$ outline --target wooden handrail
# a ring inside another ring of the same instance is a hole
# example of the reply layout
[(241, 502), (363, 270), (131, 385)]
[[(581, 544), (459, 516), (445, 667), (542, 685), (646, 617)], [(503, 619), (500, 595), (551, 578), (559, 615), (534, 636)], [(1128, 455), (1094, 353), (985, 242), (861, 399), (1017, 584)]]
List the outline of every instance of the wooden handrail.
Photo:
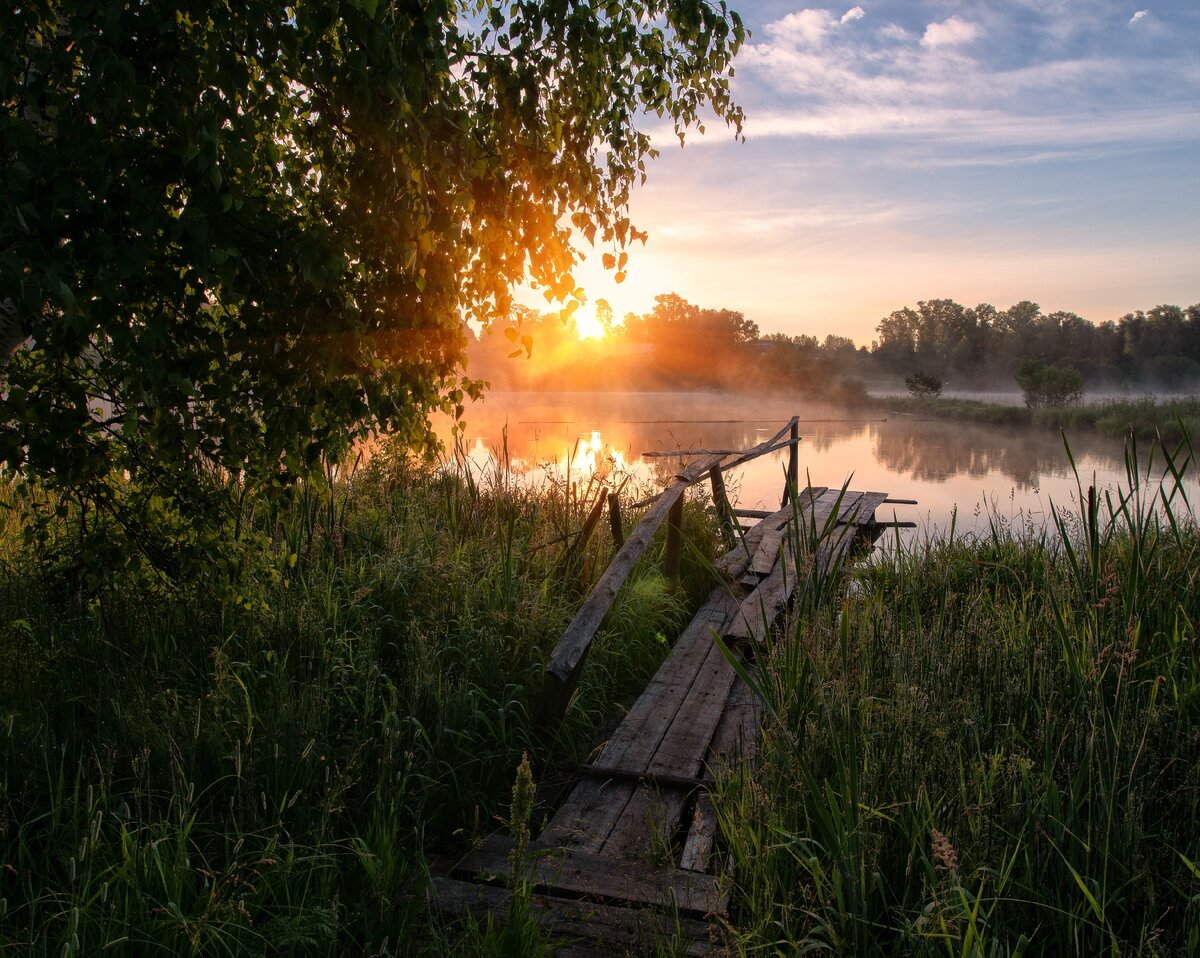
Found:
[(695, 464), (684, 470), (656, 500), (616, 554), (583, 603), (561, 638), (545, 668), (545, 682), (539, 710), (539, 724), (549, 728), (560, 720), (578, 683), (584, 661), (596, 632), (624, 582), (648, 546), (653, 535), (688, 488), (711, 469), (719, 465), (722, 457), (715, 456)]
[[(652, 537), (664, 520), (671, 516), (673, 528), (667, 556), (668, 574), (678, 572), (679, 530), (680, 508), (687, 488), (708, 476), (728, 470), (779, 448), (795, 447), (798, 417), (792, 417), (786, 425), (769, 439), (742, 453), (717, 453), (691, 464), (678, 474), (664, 491), (651, 499), (643, 501), (651, 506), (637, 526), (616, 553), (564, 632), (545, 667), (543, 693), (539, 706), (538, 725), (548, 729), (560, 721), (576, 688), (592, 641), (619, 590), (648, 546)], [(776, 445), (789, 430), (793, 435), (785, 444)], [(737, 458), (726, 462), (731, 454)]]

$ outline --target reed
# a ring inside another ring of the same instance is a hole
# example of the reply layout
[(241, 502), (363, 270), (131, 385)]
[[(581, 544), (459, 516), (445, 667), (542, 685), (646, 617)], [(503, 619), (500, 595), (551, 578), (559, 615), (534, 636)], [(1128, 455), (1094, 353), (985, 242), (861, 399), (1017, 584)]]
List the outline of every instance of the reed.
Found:
[(1195, 866), (1200, 840), (1200, 651), (1195, 628), (1200, 612), (1200, 534), (1187, 504), (1196, 482), (1188, 428), (1181, 426), (1181, 440), (1165, 452), (1168, 478), (1162, 489), (1146, 481), (1153, 468), (1129, 442), (1123, 488), (1103, 493), (1079, 482), (1078, 512), (1055, 509), (1049, 531), (1012, 533), (997, 521), (983, 537), (901, 542), (853, 573), (853, 590), (818, 590), (819, 602), (799, 607), (787, 639), (774, 644), (760, 686), (771, 708), (758, 770), (732, 777), (721, 794), (721, 821), (739, 885), (736, 943), (740, 952), (794, 954), (827, 949), (843, 954), (1194, 954), (1200, 946), (1200, 875)]

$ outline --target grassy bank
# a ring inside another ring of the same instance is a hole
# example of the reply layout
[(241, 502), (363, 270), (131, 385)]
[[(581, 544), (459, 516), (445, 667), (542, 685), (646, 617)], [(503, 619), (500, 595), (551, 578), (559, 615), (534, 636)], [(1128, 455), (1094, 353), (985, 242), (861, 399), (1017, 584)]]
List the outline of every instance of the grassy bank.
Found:
[(1140, 439), (1152, 439), (1159, 435), (1171, 442), (1179, 441), (1185, 433), (1190, 436), (1200, 435), (1200, 399), (1158, 401), (1151, 397), (1133, 400), (1106, 400), (1102, 402), (1034, 409), (962, 399), (919, 400), (906, 397), (873, 398), (870, 403), (879, 409), (911, 416), (955, 419), (991, 425), (1024, 426), (1061, 430), (1071, 434), (1085, 429), (1116, 438), (1123, 438), (1132, 432)]
[[(926, 542), (875, 561), (858, 571), (849, 601), (828, 600), (799, 618), (769, 657), (763, 690), (771, 715), (760, 768), (730, 781), (720, 807), (725, 834), (736, 863), (742, 952), (788, 955), (820, 950), (857, 955), (1182, 955), (1200, 952), (1200, 595), (1200, 535), (1179, 501), (1157, 512), (1142, 498), (1132, 462), (1130, 501), (1091, 501), (1081, 517), (1061, 516), (1056, 531), (1021, 541), (1000, 530), (979, 542)], [(1193, 474), (1182, 477), (1180, 492), (1197, 492)]]
[[(420, 892), (431, 853), (452, 853), (507, 823), (521, 753), (528, 753), (540, 788), (533, 829), (664, 653), (666, 641), (705, 589), (714, 528), (700, 501), (689, 504), (684, 595), (668, 590), (653, 554), (635, 573), (598, 641), (566, 724), (553, 739), (539, 738), (531, 724), (544, 659), (612, 548), (604, 534), (568, 561), (564, 538), (582, 523), (585, 496), (564, 482), (531, 491), (415, 466), (401, 457), (385, 456), (325, 493), (300, 496), (270, 533), (297, 561), (265, 590), (266, 605), (231, 608), (192, 590), (149, 590), (118, 578), (88, 594), (70, 577), (71, 515), (48, 545), (21, 539), (21, 503), (6, 485), (0, 599), (0, 955), (537, 955), (548, 943), (521, 907), (508, 926), (449, 923), (427, 913)], [(1145, 502), (1130, 462), (1131, 498), (1098, 501), (1038, 539), (1016, 539), (1000, 527), (982, 541), (928, 542), (875, 559), (805, 602), (763, 661), (767, 723), (759, 763), (724, 780), (718, 800), (724, 850), (733, 864), (733, 920), (723, 931), (732, 954), (1192, 954), (1200, 950), (1200, 534), (1177, 500), (1165, 511)], [(1181, 495), (1197, 493), (1187, 451), (1175, 459)]]
[[(634, 575), (594, 648), (592, 665), (564, 727), (553, 741), (538, 739), (531, 724), (542, 664), (612, 546), (602, 529), (586, 552), (567, 561), (562, 537), (581, 526), (584, 488), (563, 483), (532, 491), (435, 472), (383, 455), (329, 493), (300, 495), (272, 533), (298, 558), (254, 609), (232, 608), (189, 589), (151, 590), (118, 578), (102, 590), (85, 595), (70, 575), (73, 522), (69, 515), (47, 545), (23, 544), (21, 503), (6, 485), (0, 602), (0, 955), (368, 955), (534, 953), (541, 940), (528, 922), (508, 931), (444, 923), (426, 914), (420, 894), (428, 854), (457, 852), (507, 818), (516, 768), (527, 750), (545, 797), (601, 736), (618, 703), (646, 682), (690, 601), (666, 588), (652, 555)], [(691, 505), (685, 527), (693, 543), (705, 543), (710, 528), (701, 507)], [(688, 559), (683, 574), (697, 594), (706, 591), (703, 565)]]

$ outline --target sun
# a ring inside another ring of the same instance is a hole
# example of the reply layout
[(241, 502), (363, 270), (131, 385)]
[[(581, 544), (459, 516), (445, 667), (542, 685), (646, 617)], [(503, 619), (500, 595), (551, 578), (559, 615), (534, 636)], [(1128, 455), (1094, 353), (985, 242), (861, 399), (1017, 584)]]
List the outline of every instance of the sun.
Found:
[(607, 330), (601, 319), (594, 314), (591, 315), (576, 315), (576, 331), (580, 340), (602, 339), (607, 335)]
[(613, 311), (609, 302), (603, 298), (599, 298), (590, 304), (590, 310), (586, 313), (582, 310), (577, 311), (575, 315), (575, 328), (580, 341), (604, 339), (612, 329), (614, 319)]

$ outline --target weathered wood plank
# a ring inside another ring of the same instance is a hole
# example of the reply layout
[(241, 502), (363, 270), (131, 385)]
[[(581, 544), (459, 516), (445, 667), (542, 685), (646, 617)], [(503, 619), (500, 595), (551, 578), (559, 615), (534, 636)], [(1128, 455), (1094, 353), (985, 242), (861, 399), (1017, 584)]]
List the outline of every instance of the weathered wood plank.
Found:
[[(642, 862), (625, 861), (574, 849), (548, 848), (538, 842), (530, 847), (527, 864), (528, 874), (535, 887), (542, 890), (557, 890), (607, 899), (677, 909), (681, 914), (696, 916), (725, 913), (728, 901), (716, 877), (670, 867), (658, 868)], [(461, 859), (454, 869), (455, 875), (499, 876), (507, 874), (509, 853), (513, 843), (507, 836), (493, 835)]]
[(539, 708), (541, 725), (552, 725), (560, 719), (578, 682), (580, 671), (593, 638), (621, 587), (647, 547), (654, 533), (684, 494), (687, 487), (720, 462), (720, 457), (714, 457), (697, 463), (681, 474), (652, 506), (615, 556), (588, 596), (567, 628), (551, 656), (545, 670), (545, 682)]
[[(685, 700), (670, 723), (648, 766), (648, 770), (654, 777), (687, 779), (696, 777), (701, 770), (714, 732), (719, 722), (736, 674), (714, 642)], [(607, 854), (637, 857), (660, 851), (683, 824), (681, 818), (691, 790), (676, 788), (641, 787), (635, 790), (617, 816), (600, 850)]]
[[(752, 761), (758, 747), (763, 706), (748, 685), (738, 677), (731, 690), (726, 708), (714, 734), (705, 765), (711, 774), (718, 775), (731, 768), (739, 760)], [(750, 666), (751, 675), (757, 677), (758, 669)]]
[(597, 777), (605, 767), (634, 771), (644, 771), (677, 712), (685, 700), (711, 648), (711, 629), (722, 628), (727, 617), (737, 606), (724, 588), (713, 590), (708, 601), (685, 629), (670, 654), (614, 733), (593, 766), (595, 772), (576, 786), (548, 824), (544, 836), (551, 842), (594, 851), (601, 847), (636, 788), (628, 780), (604, 780)]
[[(651, 908), (628, 907), (535, 893), (531, 897), (531, 913), (536, 921), (555, 935), (579, 942), (564, 942), (557, 955), (592, 954), (608, 956), (621, 953), (644, 954), (652, 952), (656, 943), (687, 941), (683, 954), (698, 957), (710, 954), (709, 925), (704, 919), (670, 914)], [(503, 916), (510, 911), (514, 893), (508, 888), (441, 876), (431, 877), (427, 893), (428, 907), (442, 914), (453, 915), (468, 914), (480, 919), (492, 914)], [(598, 950), (577, 950), (591, 947)]]
[(721, 587), (711, 593), (707, 602), (684, 630), (673, 649), (613, 734), (595, 763), (597, 767), (625, 768), (640, 771), (647, 770), (651, 758), (693, 685), (702, 666), (711, 651), (711, 630), (723, 628), (726, 620), (737, 609), (737, 602)]
[(763, 643), (769, 630), (786, 607), (795, 590), (798, 578), (796, 563), (792, 558), (792, 544), (784, 540), (781, 550), (782, 556), (770, 573), (755, 589), (740, 602), (737, 613), (729, 618), (723, 637), (732, 640), (752, 639), (759, 644)]
[(712, 737), (736, 675), (732, 667), (715, 643), (710, 643), (710, 649), (695, 682), (655, 751), (647, 767), (652, 774), (694, 777), (699, 774)]
[(732, 549), (714, 562), (714, 567), (719, 574), (732, 581), (740, 577), (746, 569), (766, 534), (770, 531), (775, 530), (792, 517), (792, 509), (790, 505), (770, 514), (757, 523), (737, 541)]
[(707, 792), (703, 792), (697, 798), (693, 812), (692, 822), (680, 857), (679, 868), (703, 872), (708, 870), (716, 835), (717, 827), (716, 813), (711, 799)]

